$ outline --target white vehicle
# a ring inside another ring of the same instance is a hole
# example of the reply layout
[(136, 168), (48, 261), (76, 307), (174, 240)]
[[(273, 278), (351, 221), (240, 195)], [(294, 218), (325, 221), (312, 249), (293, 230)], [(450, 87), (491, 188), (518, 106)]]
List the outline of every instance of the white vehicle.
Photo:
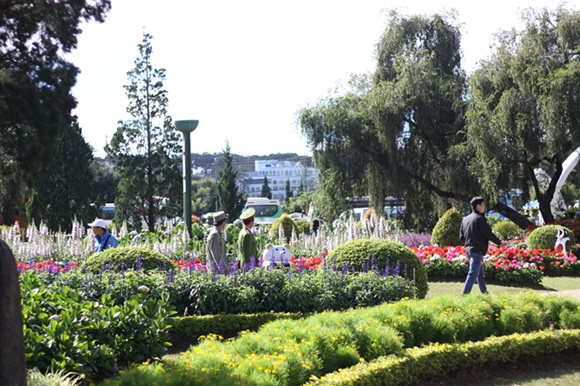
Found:
[(275, 246), (271, 244), (268, 244), (262, 255), (261, 267), (274, 267), (277, 265), (289, 266), (291, 264), (290, 260), (292, 256), (289, 244)]
[(273, 224), (277, 219), (281, 217), (282, 213), (282, 207), (279, 201), (280, 200), (276, 200), (262, 197), (249, 197), (243, 210), (244, 211), (249, 208), (254, 208), (255, 212), (255, 225), (266, 224)]

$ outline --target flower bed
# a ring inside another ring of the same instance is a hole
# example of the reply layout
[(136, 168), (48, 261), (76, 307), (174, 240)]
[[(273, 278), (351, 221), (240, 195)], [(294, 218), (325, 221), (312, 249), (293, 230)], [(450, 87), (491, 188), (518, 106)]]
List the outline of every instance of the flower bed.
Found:
[[(562, 252), (544, 249), (523, 249), (510, 247), (504, 248), (490, 247), (484, 259), (484, 266), (486, 270), (486, 277), (505, 283), (519, 283), (540, 284), (542, 275), (554, 276), (561, 275), (580, 276), (580, 262), (574, 254), (565, 256)], [(434, 246), (411, 247), (411, 249), (426, 266), (428, 274), (431, 279), (451, 278), (464, 278), (468, 271), (469, 260), (465, 252), (465, 247), (461, 246), (438, 247)]]

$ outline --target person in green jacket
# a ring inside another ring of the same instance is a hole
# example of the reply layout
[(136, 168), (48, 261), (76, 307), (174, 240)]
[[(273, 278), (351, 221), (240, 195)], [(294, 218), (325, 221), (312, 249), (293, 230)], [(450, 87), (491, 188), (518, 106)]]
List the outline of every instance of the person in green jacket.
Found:
[(253, 256), (257, 264), (258, 257), (257, 253), (256, 244), (256, 239), (252, 229), (254, 225), (254, 221), (255, 209), (249, 208), (240, 215), (244, 228), (240, 231), (238, 239), (238, 247), (240, 264), (240, 268), (243, 268), (245, 264), (249, 264)]

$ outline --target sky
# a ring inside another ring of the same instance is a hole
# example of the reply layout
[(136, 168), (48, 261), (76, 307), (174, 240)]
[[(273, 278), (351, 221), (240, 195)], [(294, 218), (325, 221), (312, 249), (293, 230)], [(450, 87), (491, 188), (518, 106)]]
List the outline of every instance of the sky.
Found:
[[(123, 86), (128, 84), (127, 72), (133, 68), (144, 33), (152, 34), (152, 65), (166, 70), (165, 88), (169, 97), (168, 111), (173, 120), (199, 119), (199, 126), (191, 135), (191, 152), (196, 153), (221, 153), (228, 142), (232, 153), (246, 156), (279, 153), (311, 154), (297, 122), (297, 112), (302, 108), (312, 106), (348, 80), (351, 74), (372, 73), (375, 67), (375, 46), (385, 29), (388, 10), (396, 9), (399, 13), (427, 15), (455, 10), (462, 34), (462, 65), (469, 75), (480, 61), (490, 57), (495, 32), (521, 26), (521, 11), (529, 7), (555, 9), (557, 0), (491, 0), (480, 2), (461, 0), (307, 0), (282, 1), (266, 0), (163, 0), (114, 0), (105, 22), (83, 24), (77, 48), (66, 58), (81, 70), (73, 91), (79, 106), (72, 112), (77, 116), (86, 141), (95, 149), (95, 157), (105, 157), (104, 146), (118, 128), (118, 122), (131, 119), (126, 110), (128, 102)], [(580, 10), (580, 0), (568, 0), (564, 5), (569, 9)]]

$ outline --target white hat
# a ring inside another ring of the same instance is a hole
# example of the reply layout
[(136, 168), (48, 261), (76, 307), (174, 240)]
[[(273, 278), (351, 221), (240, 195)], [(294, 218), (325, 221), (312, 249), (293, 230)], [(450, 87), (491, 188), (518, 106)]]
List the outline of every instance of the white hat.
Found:
[(99, 219), (97, 218), (96, 220), (91, 223), (87, 224), (91, 227), (100, 227), (106, 229), (107, 229), (107, 224), (104, 219)]

